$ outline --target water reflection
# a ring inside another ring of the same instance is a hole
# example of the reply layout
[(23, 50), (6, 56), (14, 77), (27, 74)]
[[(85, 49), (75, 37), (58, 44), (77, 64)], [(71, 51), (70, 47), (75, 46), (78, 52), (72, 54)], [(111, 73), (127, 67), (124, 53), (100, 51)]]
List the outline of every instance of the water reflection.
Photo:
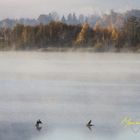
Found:
[(86, 132), (85, 130), (85, 132), (82, 130), (81, 129), (79, 130), (75, 128), (56, 128), (56, 129), (49, 133), (45, 134), (43, 134), (43, 135), (36, 138), (31, 139), (34, 140), (90, 140), (94, 138), (94, 134)]
[(92, 131), (92, 127), (91, 126), (87, 126), (87, 128), (91, 131)]
[(36, 126), (36, 130), (39, 131), (41, 131), (42, 127), (43, 126)]

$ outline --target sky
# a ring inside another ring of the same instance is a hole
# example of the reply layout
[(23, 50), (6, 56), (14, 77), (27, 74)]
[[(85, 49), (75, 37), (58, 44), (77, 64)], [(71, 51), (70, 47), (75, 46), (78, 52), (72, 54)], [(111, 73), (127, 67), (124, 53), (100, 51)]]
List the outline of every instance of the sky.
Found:
[(0, 0), (0, 19), (9, 18), (23, 18), (21, 17), (28, 18), (36, 18), (41, 14), (46, 14), (50, 12), (57, 12), (61, 15), (66, 14), (71, 12), (71, 13), (75, 12), (77, 14), (83, 14), (87, 15), (95, 13), (99, 14), (103, 13), (107, 13), (112, 9), (114, 9), (116, 11), (123, 12), (127, 10), (134, 9), (140, 9), (140, 0)]

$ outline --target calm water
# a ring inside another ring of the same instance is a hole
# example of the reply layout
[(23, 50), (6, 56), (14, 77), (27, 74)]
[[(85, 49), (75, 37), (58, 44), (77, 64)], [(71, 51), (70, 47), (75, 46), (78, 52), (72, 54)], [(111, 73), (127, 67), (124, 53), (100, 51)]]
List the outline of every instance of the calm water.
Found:
[[(132, 140), (132, 139), (139, 140), (140, 138), (140, 125), (135, 125), (124, 128), (124, 127), (121, 123), (122, 119), (127, 116), (132, 118), (135, 121), (140, 121), (140, 54), (113, 54), (105, 53), (107, 54), (81, 53), (50, 53), (20, 52), (1, 52), (0, 55), (0, 140), (94, 140), (125, 140), (123, 139)], [(43, 122), (43, 127), (40, 132), (35, 129), (35, 123), (37, 119), (41, 119)], [(90, 131), (85, 125), (91, 118), (95, 126)]]

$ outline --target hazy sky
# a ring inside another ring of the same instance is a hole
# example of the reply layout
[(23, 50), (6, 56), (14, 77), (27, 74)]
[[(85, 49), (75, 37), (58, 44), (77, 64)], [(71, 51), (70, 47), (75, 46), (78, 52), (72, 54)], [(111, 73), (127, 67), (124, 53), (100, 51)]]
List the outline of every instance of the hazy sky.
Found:
[(140, 9), (140, 0), (0, 0), (0, 19), (7, 18), (7, 17), (16, 18), (24, 17), (35, 18), (39, 15), (41, 14), (45, 14), (49, 12), (55, 11), (62, 15), (62, 14), (66, 14), (70, 12), (74, 12), (78, 14), (80, 13), (87, 14), (98, 13), (107, 12), (111, 10), (109, 9), (113, 9), (116, 11), (122, 11), (120, 12), (134, 8)]

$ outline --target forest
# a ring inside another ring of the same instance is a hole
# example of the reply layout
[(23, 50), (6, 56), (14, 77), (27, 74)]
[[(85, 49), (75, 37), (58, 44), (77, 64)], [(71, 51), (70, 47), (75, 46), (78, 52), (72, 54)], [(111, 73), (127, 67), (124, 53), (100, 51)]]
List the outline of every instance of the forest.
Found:
[(135, 52), (140, 51), (140, 19), (136, 17), (132, 16), (125, 20), (125, 21), (122, 26), (118, 28), (110, 24), (106, 27), (104, 27), (97, 23), (92, 27), (86, 22), (82, 24), (74, 25), (72, 25), (58, 21), (51, 21), (50, 23), (46, 24), (41, 24), (33, 26), (28, 25), (18, 24), (13, 28), (0, 28), (0, 50), (33, 50), (38, 49), (47, 50), (47, 48), (76, 48), (74, 49), (83, 48), (91, 48), (96, 52), (104, 52), (113, 51), (117, 52), (124, 51), (131, 51)]

